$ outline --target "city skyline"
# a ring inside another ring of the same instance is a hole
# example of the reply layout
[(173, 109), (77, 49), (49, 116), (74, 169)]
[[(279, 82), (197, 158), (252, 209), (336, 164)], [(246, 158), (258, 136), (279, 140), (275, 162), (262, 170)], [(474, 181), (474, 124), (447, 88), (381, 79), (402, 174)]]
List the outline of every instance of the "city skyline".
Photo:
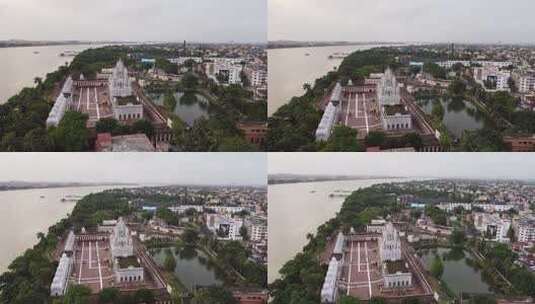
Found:
[[(514, 43), (533, 43), (529, 34), (535, 30), (535, 24), (529, 16), (535, 7), (535, 3), (528, 0), (516, 0), (514, 6), (506, 2), (476, 0), (453, 5), (452, 1), (444, 0), (431, 1), (417, 0), (394, 2), (387, 0), (369, 1), (337, 0), (329, 2), (318, 0), (297, 0), (293, 1), (271, 0), (269, 4), (269, 33), (268, 37), (269, 41), (282, 40), (315, 41), (378, 41), (401, 42)], [(303, 19), (315, 21), (313, 22), (296, 22)], [(473, 14), (484, 10), (484, 14)], [(507, 20), (507, 22), (497, 22), (497, 20)]]
[(166, 184), (205, 185), (239, 185), (264, 186), (267, 182), (266, 172), (267, 164), (265, 155), (257, 153), (185, 153), (173, 154), (151, 153), (25, 153), (3, 153), (0, 159), (0, 167), (5, 168), (0, 175), (0, 181), (49, 182), (111, 183)]
[(268, 174), (338, 175), (365, 176), (385, 176), (426, 178), (449, 178), (521, 180), (533, 180), (534, 178), (529, 169), (535, 166), (535, 159), (527, 154), (510, 154), (505, 157), (501, 154), (491, 153), (441, 153), (437, 154), (415, 153), (366, 153), (355, 154), (349, 153), (271, 153), (268, 157), (269, 168)]
[[(69, 40), (96, 41), (161, 41), (178, 42), (183, 40), (200, 42), (226, 43), (230, 42), (253, 43), (264, 43), (267, 35), (267, 7), (266, 0), (237, 0), (230, 2), (212, 0), (158, 1), (142, 0), (134, 2), (123, 0), (103, 2), (96, 7), (95, 2), (58, 0), (50, 1), (46, 3), (35, 0), (2, 0), (0, 4), (0, 27), (10, 30), (2, 33), (0, 40), (18, 39), (29, 40), (48, 40), (52, 41)], [(247, 15), (241, 12), (247, 10)]]

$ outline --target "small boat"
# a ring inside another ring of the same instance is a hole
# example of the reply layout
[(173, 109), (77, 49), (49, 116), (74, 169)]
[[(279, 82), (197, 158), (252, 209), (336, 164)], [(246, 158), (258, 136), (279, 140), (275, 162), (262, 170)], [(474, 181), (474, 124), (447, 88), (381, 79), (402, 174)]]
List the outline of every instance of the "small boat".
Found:
[(305, 56), (310, 56), (312, 54), (308, 53), (305, 53)]
[(41, 199), (46, 197), (43, 195), (40, 196)]
[(38, 51), (34, 51), (33, 54), (40, 54), (40, 52)]

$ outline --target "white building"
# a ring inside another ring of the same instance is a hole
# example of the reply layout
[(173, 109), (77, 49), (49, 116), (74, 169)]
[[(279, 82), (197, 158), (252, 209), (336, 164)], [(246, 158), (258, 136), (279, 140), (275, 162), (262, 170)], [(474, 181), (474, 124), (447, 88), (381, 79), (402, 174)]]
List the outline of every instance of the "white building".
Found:
[(123, 219), (120, 217), (110, 237), (110, 243), (111, 253), (113, 258), (122, 257), (128, 257), (133, 256), (133, 241), (130, 232)]
[(531, 215), (519, 219), (516, 223), (516, 233), (518, 241), (528, 243), (535, 242), (535, 216)]
[(397, 105), (401, 103), (401, 98), (399, 85), (393, 72), (390, 68), (387, 68), (384, 74), (380, 80), (377, 86), (377, 95), (378, 101), (380, 106), (391, 105)]
[(219, 239), (226, 240), (241, 240), (243, 239), (240, 234), (240, 230), (244, 223), (239, 219), (230, 218), (219, 214), (206, 214), (206, 222), (207, 228), (215, 234)]
[(72, 255), (72, 254), (74, 251), (75, 236), (73, 231), (71, 230), (69, 233), (65, 243), (64, 250), (64, 252), (68, 254), (68, 255)]
[(260, 242), (266, 240), (267, 240), (268, 233), (267, 224), (266, 220), (263, 218), (256, 217), (250, 219), (246, 221), (246, 225), (249, 237), (251, 241), (256, 242)]
[(134, 94), (132, 87), (132, 82), (129, 77), (127, 68), (121, 60), (119, 60), (114, 68), (108, 81), (109, 83), (109, 96), (111, 102), (114, 118), (120, 121), (125, 121), (138, 120), (143, 118), (143, 106), (138, 96)]
[(230, 85), (235, 84), (242, 84), (241, 73), (243, 69), (241, 63), (244, 59), (226, 58), (213, 58), (213, 62), (209, 62), (205, 63), (205, 72), (208, 77), (219, 83)]
[(510, 91), (509, 84), (509, 80), (511, 77), (511, 73), (508, 71), (503, 71), (498, 67), (490, 65), (485, 65), (482, 67), (477, 67), (473, 68), (474, 79), (483, 86), (485, 81), (495, 82), (497, 88), (493, 89), (488, 89), (494, 91)]
[(248, 65), (244, 70), (244, 71), (246, 75), (249, 80), (252, 87), (259, 87), (263, 86), (267, 84), (267, 69), (265, 66), (261, 65)]
[(535, 74), (531, 73), (524, 73), (520, 74), (516, 72), (513, 76), (517, 88), (520, 93), (528, 93), (532, 91), (535, 91)]
[(72, 267), (72, 258), (68, 257), (64, 252), (60, 259), (58, 267), (56, 270), (54, 277), (51, 284), (50, 291), (51, 296), (60, 296), (64, 295), (68, 285), (68, 281)]
[(116, 64), (115, 68), (112, 70), (112, 74), (109, 80), (110, 96), (119, 97), (126, 97), (132, 95), (132, 88), (130, 79), (128, 74), (128, 70), (122, 61), (123, 60), (119, 60)]
[(319, 125), (316, 131), (315, 135), (317, 141), (327, 141), (330, 137), (338, 119), (338, 115), (340, 110), (339, 105), (341, 100), (342, 88), (340, 84), (341, 83), (337, 83), (331, 95), (330, 100), (325, 110)]
[(509, 242), (510, 240), (508, 236), (508, 233), (511, 226), (511, 221), (507, 219), (500, 218), (497, 214), (481, 213), (474, 213), (474, 225), (476, 229), (482, 233), (485, 237), (495, 241), (502, 242)]
[(70, 75), (65, 82), (60, 93), (56, 99), (47, 119), (46, 124), (47, 127), (56, 126), (56, 128), (59, 124), (72, 101), (72, 93), (73, 81)]
[(340, 262), (333, 256), (329, 264), (328, 269), (325, 278), (321, 291), (321, 304), (332, 304), (336, 303), (337, 299), (337, 284), (339, 273)]
[(180, 206), (175, 206), (169, 207), (169, 210), (173, 212), (178, 214), (182, 214), (191, 209), (196, 211), (196, 212), (200, 213), (204, 211), (204, 206), (200, 205), (178, 205)]
[(393, 72), (390, 68), (387, 68), (377, 85), (377, 99), (381, 110), (381, 114), (383, 129), (389, 131), (393, 131), (408, 130), (412, 129), (412, 117), (408, 110), (401, 103), (400, 87)]
[(379, 248), (381, 260), (382, 262), (391, 261), (396, 261), (401, 260), (401, 243), (397, 229), (394, 226), (390, 221), (384, 227), (382, 234), (382, 236), (379, 240)]

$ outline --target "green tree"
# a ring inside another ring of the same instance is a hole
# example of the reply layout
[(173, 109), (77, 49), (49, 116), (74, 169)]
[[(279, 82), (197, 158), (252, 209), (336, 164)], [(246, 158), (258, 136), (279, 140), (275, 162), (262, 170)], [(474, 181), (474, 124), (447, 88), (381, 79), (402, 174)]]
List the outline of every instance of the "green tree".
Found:
[(134, 299), (138, 302), (136, 303), (142, 303), (151, 304), (155, 302), (155, 297), (152, 291), (148, 289), (140, 289), (136, 291), (134, 295)]
[(245, 227), (247, 226), (242, 225), (239, 232), (241, 236), (244, 240), (248, 240), (249, 237), (247, 228)]
[(149, 139), (153, 137), (155, 132), (154, 127), (151, 122), (145, 119), (143, 119), (136, 121), (132, 126), (132, 132), (137, 133), (142, 133), (146, 135)]
[(119, 123), (116, 119), (112, 118), (104, 118), (102, 119), (98, 120), (95, 126), (96, 132), (99, 133), (110, 133), (114, 135), (118, 133), (119, 127)]
[(459, 229), (455, 229), (452, 233), (450, 237), (450, 242), (455, 246), (461, 246), (465, 243), (466, 239), (466, 236), (464, 231)]
[(68, 152), (78, 152), (87, 150), (88, 146), (89, 131), (86, 126), (88, 116), (79, 112), (73, 111), (67, 111), (56, 129), (52, 128), (50, 132), (56, 146), (56, 150)]
[(385, 142), (386, 138), (386, 134), (384, 132), (376, 131), (372, 131), (367, 135), (366, 140), (367, 147), (368, 146), (382, 146)]
[(432, 263), (430, 271), (433, 276), (438, 279), (439, 279), (442, 277), (444, 269), (444, 266), (441, 258), (437, 255), (434, 259)]
[(172, 113), (173, 111), (174, 113), (177, 103), (177, 101), (173, 92), (169, 91), (165, 93), (164, 98), (164, 106), (167, 110), (168, 111)]
[(424, 72), (426, 72), (430, 74), (435, 78), (442, 79), (446, 79), (446, 70), (438, 65), (434, 63), (425, 63), (423, 68), (424, 70)]
[(110, 287), (102, 289), (102, 290), (99, 295), (99, 299), (100, 303), (106, 304), (111, 303), (117, 303), (120, 297), (120, 292), (118, 288)]
[(67, 290), (65, 294), (63, 303), (66, 304), (84, 304), (89, 303), (89, 298), (91, 294), (91, 290), (87, 286), (81, 285), (70, 285)]
[(170, 272), (174, 272), (174, 271), (176, 267), (176, 261), (174, 255), (171, 253), (173, 252), (168, 252), (166, 255), (164, 262), (164, 269), (165, 269)]
[(431, 114), (433, 118), (436, 122), (442, 122), (445, 114), (445, 110), (440, 101), (435, 101), (433, 104), (432, 110), (432, 114)]
[(24, 137), (23, 141), (23, 145), (24, 151), (29, 152), (47, 152), (53, 150), (53, 143), (47, 132), (44, 128), (36, 128), (27, 133)]
[(238, 302), (233, 296), (231, 292), (227, 289), (222, 287), (209, 287), (201, 290), (195, 295), (194, 299), (196, 304), (237, 304)]
[(183, 234), (182, 237), (183, 241), (188, 245), (191, 246), (195, 246), (197, 243), (199, 239), (199, 236), (197, 231), (193, 229), (186, 229)]
[(244, 138), (237, 136), (233, 136), (235, 137), (230, 137), (224, 138), (218, 148), (218, 151), (223, 152), (253, 152), (258, 150), (256, 146), (250, 143)]
[(336, 126), (333, 131), (330, 137), (322, 151), (329, 152), (355, 152), (363, 150), (357, 140), (357, 132), (356, 130), (346, 126)]
[(414, 149), (418, 151), (421, 150), (423, 147), (423, 140), (421, 136), (417, 133), (415, 132), (414, 132), (404, 135), (404, 141), (408, 143), (411, 147), (416, 148)]
[(341, 304), (360, 304), (360, 300), (357, 298), (350, 296), (345, 295), (341, 296), (338, 303)]
[(183, 76), (181, 83), (185, 91), (195, 91), (197, 88), (199, 80), (198, 79), (193, 73), (189, 72)]

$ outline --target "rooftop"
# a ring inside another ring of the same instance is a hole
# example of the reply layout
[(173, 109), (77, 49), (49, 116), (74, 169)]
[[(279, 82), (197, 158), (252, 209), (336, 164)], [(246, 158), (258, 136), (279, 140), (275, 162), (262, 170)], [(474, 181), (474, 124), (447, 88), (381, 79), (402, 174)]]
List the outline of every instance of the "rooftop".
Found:
[(117, 104), (122, 106), (130, 104), (139, 105), (140, 103), (138, 99), (136, 97), (132, 96), (127, 96), (125, 97), (116, 97), (117, 103)]
[(115, 152), (155, 152), (155, 149), (148, 137), (144, 134), (131, 134), (133, 135), (116, 136), (112, 138), (112, 151)]
[(385, 263), (388, 274), (394, 274), (399, 272), (404, 273), (410, 272), (406, 266), (404, 261), (402, 260), (398, 260), (400, 261), (386, 261)]
[(403, 114), (401, 115), (409, 114), (409, 113), (405, 108), (403, 105), (399, 104), (397, 105), (385, 105), (384, 108), (385, 113), (390, 116), (393, 116), (397, 114)]
[(123, 269), (130, 268), (128, 267), (132, 267), (136, 268), (141, 266), (140, 265), (136, 257), (134, 256), (130, 256), (132, 257), (121, 257), (117, 258), (118, 263), (120, 268)]

